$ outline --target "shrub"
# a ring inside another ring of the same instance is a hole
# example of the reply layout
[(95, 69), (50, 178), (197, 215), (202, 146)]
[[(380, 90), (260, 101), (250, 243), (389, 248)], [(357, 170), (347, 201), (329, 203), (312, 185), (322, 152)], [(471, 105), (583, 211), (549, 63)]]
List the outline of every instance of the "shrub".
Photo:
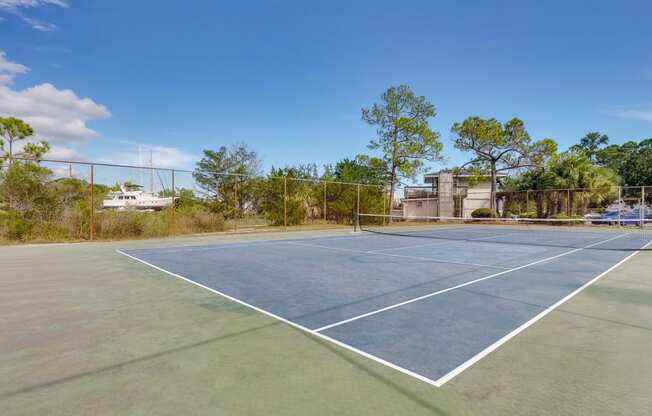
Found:
[(471, 217), (474, 218), (496, 218), (497, 216), (496, 212), (488, 208), (478, 208), (471, 213)]
[(175, 232), (182, 234), (187, 233), (216, 232), (225, 230), (225, 221), (223, 215), (215, 213), (210, 210), (199, 205), (195, 205), (193, 206), (187, 206), (177, 209), (175, 220)]
[(3, 233), (5, 238), (9, 240), (14, 240), (23, 241), (27, 239), (34, 226), (33, 222), (24, 215), (16, 211), (10, 211), (3, 216)]

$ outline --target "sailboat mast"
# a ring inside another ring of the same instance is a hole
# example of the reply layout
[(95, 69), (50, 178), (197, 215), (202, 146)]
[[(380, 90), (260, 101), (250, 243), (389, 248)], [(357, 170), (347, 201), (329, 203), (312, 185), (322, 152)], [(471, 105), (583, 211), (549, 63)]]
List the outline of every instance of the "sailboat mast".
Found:
[(139, 183), (142, 187), (144, 184), (143, 171), (142, 166), (143, 168), (142, 155), (142, 146), (140, 145), (138, 145), (138, 166), (141, 168), (139, 169), (140, 183)]
[(150, 165), (150, 192), (154, 193), (154, 180), (153, 161), (153, 152), (151, 148), (150, 150), (150, 161), (149, 159)]

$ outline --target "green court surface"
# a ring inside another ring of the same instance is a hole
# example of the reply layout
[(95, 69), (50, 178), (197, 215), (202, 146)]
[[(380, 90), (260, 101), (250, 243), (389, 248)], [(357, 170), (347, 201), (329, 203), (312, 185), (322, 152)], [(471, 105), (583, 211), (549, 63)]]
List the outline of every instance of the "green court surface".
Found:
[(398, 415), (652, 415), (652, 251), (638, 253), (444, 385), (433, 386), (215, 294), (124, 257), (115, 250), (171, 246), (221, 244), (242, 241), (307, 238), (347, 234), (348, 230), (192, 237), (149, 241), (0, 247), (0, 414), (5, 415), (147, 414), (166, 415)]

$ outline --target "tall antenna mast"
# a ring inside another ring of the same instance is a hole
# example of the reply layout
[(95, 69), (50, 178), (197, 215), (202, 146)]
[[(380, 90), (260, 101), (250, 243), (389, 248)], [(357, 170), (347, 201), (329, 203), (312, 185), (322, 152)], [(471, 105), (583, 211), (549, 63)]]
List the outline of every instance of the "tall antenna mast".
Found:
[(138, 166), (142, 169), (139, 169), (140, 183), (141, 186), (144, 186), (143, 169), (142, 170), (143, 165), (142, 156), (142, 147), (139, 143), (138, 148)]
[(153, 152), (151, 148), (150, 147), (149, 153), (150, 151), (150, 161), (149, 159), (150, 165), (150, 192), (154, 193), (154, 180), (153, 161)]

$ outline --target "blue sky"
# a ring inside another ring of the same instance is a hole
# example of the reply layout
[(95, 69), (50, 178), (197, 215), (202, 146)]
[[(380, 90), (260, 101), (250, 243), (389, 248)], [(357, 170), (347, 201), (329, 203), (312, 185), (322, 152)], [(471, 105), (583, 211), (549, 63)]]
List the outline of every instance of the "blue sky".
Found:
[(615, 143), (652, 136), (652, 30), (649, 25), (651, 1), (467, 1), (463, 2), (299, 1), (220, 2), (212, 1), (162, 1), (0, 0), (0, 115), (17, 115), (32, 121), (41, 136), (54, 142), (54, 156), (133, 163), (138, 145), (154, 148), (156, 165), (191, 167), (203, 150), (244, 141), (261, 154), (265, 167), (314, 162), (320, 165), (364, 152), (375, 131), (360, 120), (360, 109), (374, 103), (388, 86), (407, 84), (418, 94), (426, 96), (439, 110), (430, 125), (441, 134), (450, 167), (471, 157), (453, 150), (449, 133), (452, 123), (473, 115), (502, 119), (522, 118), (533, 138), (553, 137), (565, 149), (589, 131), (606, 132)]

